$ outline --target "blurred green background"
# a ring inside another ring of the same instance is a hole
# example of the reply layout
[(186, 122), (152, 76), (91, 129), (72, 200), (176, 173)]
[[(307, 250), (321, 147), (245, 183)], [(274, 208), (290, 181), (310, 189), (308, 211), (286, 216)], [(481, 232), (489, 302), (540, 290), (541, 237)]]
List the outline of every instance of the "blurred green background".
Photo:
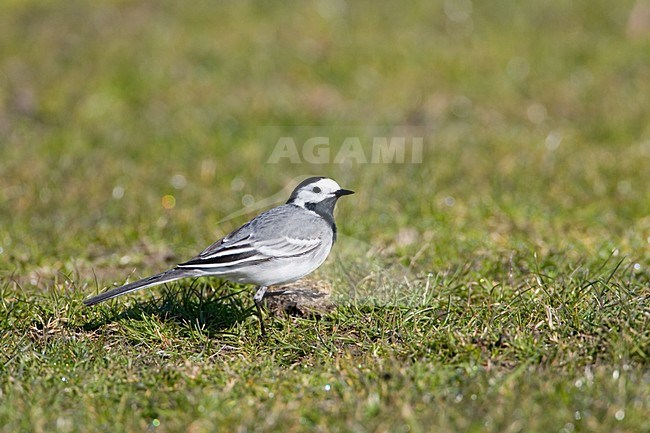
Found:
[[(601, 359), (606, 370), (623, 357), (637, 363), (635, 382), (647, 385), (648, 283), (650, 259), (650, 8), (645, 1), (424, 1), (405, 3), (382, 1), (193, 1), (50, 1), (4, 0), (0, 5), (0, 267), (6, 312), (18, 297), (28, 304), (55, 299), (59, 289), (75, 302), (131, 275), (144, 276), (190, 257), (261, 209), (283, 201), (302, 175), (326, 175), (358, 193), (338, 205), (337, 220), (343, 239), (335, 248), (337, 256), (362, 264), (365, 259), (345, 238), (364, 244), (386, 268), (399, 263), (418, 286), (429, 275), (461, 275), (449, 296), (504, 283), (514, 290), (539, 276), (562, 280), (557, 293), (571, 293), (592, 277), (604, 282), (611, 271), (621, 289), (634, 298), (640, 314), (616, 328), (631, 339), (604, 354), (561, 358), (578, 369)], [(356, 137), (370, 156), (373, 137), (423, 137), (421, 163), (334, 163), (333, 159), (346, 137)], [(332, 156), (327, 164), (268, 162), (281, 136), (293, 138), (300, 152), (306, 139), (316, 136), (329, 138)], [(637, 387), (641, 399), (629, 428), (637, 432), (648, 404), (647, 392)], [(509, 424), (479, 423), (468, 427), (505, 429)], [(8, 359), (3, 368), (8, 377), (20, 377)], [(396, 418), (406, 419), (409, 411), (399, 403)], [(4, 332), (23, 328), (7, 319)], [(460, 431), (468, 425), (448, 421), (447, 427)], [(487, 401), (480, 416), (495, 416)], [(148, 417), (136, 409), (135, 425)], [(502, 398), (515, 405), (517, 393)], [(342, 429), (365, 430), (344, 422)], [(608, 330), (607, 321), (591, 324)], [(571, 279), (585, 274), (582, 283)], [(440, 362), (456, 363), (454, 356)]]
[[(2, 269), (23, 270), (37, 266), (58, 268), (68, 260), (95, 259), (97, 255), (129, 251), (140, 238), (170, 246), (183, 258), (241, 221), (215, 229), (216, 221), (242, 207), (244, 195), (251, 201), (269, 197), (303, 174), (328, 175), (360, 193), (341, 210), (342, 231), (374, 245), (390, 248), (401, 228), (413, 229), (432, 243), (419, 258), (423, 269), (444, 266), (457, 248), (470, 255), (477, 248), (579, 250), (580, 255), (622, 247), (627, 254), (646, 259), (650, 232), (648, 187), (650, 63), (647, 37), (629, 37), (631, 2), (550, 2), (521, 6), (517, 2), (475, 3), (466, 0), (402, 5), (390, 2), (321, 2), (270, 4), (262, 2), (101, 2), (4, 2), (0, 19), (1, 91), (0, 107), (2, 227)], [(346, 136), (358, 137), (369, 153), (373, 135), (388, 137), (402, 134), (425, 137), (422, 164), (348, 164), (266, 163), (280, 137), (294, 137), (299, 148), (311, 136), (328, 136), (333, 156)], [(174, 196), (175, 208), (166, 211), (161, 203), (164, 195)]]

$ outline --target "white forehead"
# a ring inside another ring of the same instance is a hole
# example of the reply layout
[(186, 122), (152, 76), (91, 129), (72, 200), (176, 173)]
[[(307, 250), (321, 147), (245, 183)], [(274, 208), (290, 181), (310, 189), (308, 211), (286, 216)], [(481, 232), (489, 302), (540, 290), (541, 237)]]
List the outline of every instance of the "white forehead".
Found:
[(335, 181), (328, 178), (324, 178), (319, 180), (308, 185), (309, 188), (317, 187), (321, 188), (322, 191), (333, 192), (337, 191), (341, 189), (340, 185)]

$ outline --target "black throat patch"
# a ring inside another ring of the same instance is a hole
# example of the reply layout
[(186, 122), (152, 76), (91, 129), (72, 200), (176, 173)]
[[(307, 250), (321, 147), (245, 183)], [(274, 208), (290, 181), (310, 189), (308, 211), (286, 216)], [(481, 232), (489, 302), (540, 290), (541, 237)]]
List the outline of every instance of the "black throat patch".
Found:
[(333, 213), (338, 197), (331, 197), (316, 203), (309, 202), (305, 204), (305, 208), (314, 212), (321, 216), (325, 221), (327, 221), (331, 228), (333, 233), (333, 243), (336, 239), (337, 231)]

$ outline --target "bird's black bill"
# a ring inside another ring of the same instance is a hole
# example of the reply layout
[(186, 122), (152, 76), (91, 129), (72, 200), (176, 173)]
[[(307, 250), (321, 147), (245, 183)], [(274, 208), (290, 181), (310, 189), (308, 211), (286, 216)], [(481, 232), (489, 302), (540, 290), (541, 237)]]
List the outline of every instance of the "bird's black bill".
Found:
[(335, 192), (335, 194), (337, 197), (354, 194), (354, 191), (349, 190), (345, 189), (339, 189), (339, 190)]

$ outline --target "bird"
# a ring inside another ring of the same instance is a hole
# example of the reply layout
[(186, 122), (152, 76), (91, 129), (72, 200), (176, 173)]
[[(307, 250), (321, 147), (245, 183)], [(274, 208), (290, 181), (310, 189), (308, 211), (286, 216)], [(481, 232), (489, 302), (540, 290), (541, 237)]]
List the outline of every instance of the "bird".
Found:
[(329, 178), (320, 176), (306, 178), (296, 186), (286, 203), (263, 212), (243, 225), (209, 246), (196, 256), (164, 272), (111, 289), (83, 301), (87, 307), (139, 290), (190, 277), (214, 276), (238, 283), (253, 284), (257, 287), (253, 298), (259, 318), (262, 336), (266, 334), (262, 318), (262, 301), (269, 286), (293, 282), (315, 271), (327, 258), (337, 237), (337, 228), (334, 218), (334, 209), (339, 198), (355, 192), (341, 188), (337, 182)]

